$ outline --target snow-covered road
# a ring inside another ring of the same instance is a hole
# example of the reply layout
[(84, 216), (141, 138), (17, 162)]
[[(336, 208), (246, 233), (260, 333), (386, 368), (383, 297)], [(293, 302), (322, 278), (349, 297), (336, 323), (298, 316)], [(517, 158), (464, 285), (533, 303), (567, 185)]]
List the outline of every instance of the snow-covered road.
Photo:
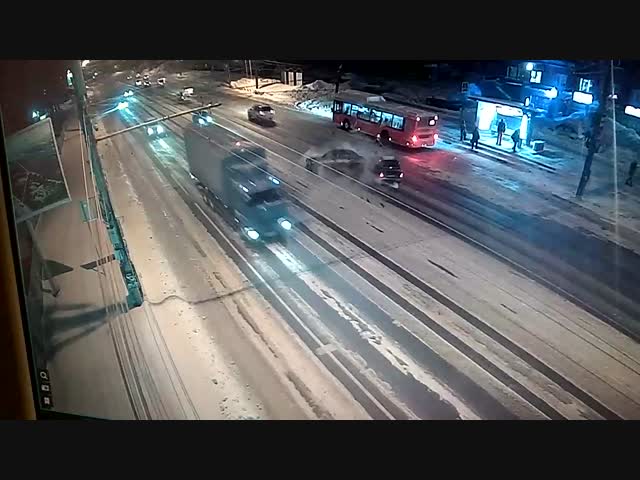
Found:
[[(402, 412), (409, 418), (639, 418), (638, 378), (640, 353), (636, 343), (583, 310), (464, 241), (416, 218), (390, 201), (351, 182), (336, 185), (302, 169), (301, 153), (307, 152), (293, 136), (305, 136), (306, 142), (327, 143), (313, 124), (307, 133), (291, 129), (291, 141), (281, 141), (248, 124), (233, 110), (246, 111), (232, 104), (217, 111), (216, 120), (224, 136), (233, 131), (268, 148), (273, 165), (292, 188), (306, 219), (296, 238), (286, 249), (274, 246), (262, 253), (246, 253), (247, 259), (315, 334), (325, 340), (325, 351), (339, 352), (360, 363), (359, 384), (370, 382), (369, 392), (387, 413)], [(168, 123), (174, 135), (164, 141), (166, 154), (156, 153), (146, 146), (151, 166), (172, 172), (163, 196), (180, 195), (171, 204), (199, 202), (184, 170), (184, 150), (181, 144), (181, 128), (190, 121), (185, 118)], [(180, 109), (164, 96), (151, 94), (148, 100), (140, 100), (132, 109), (134, 117), (164, 114)], [(218, 224), (228, 237), (234, 235)]]

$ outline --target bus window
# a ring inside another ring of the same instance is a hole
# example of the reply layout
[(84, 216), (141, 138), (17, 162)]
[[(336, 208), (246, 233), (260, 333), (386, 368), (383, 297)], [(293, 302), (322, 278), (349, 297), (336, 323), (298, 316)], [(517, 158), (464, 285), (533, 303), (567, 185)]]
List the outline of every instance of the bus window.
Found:
[(370, 107), (360, 106), (358, 114), (358, 118), (364, 120), (369, 121), (370, 113)]
[(344, 104), (343, 102), (342, 113), (346, 115), (350, 115), (352, 114), (351, 109), (352, 105), (349, 103), (345, 102)]
[(373, 110), (371, 110), (370, 122), (377, 124), (380, 123), (381, 119), (381, 112), (376, 110), (371, 109)]
[(389, 113), (383, 112), (382, 113), (381, 117), (382, 119), (382, 125), (390, 126), (392, 125), (392, 121), (393, 115)]
[(350, 115), (355, 116), (357, 115), (359, 110), (359, 106), (356, 104), (352, 104), (351, 109), (351, 111)]
[(334, 101), (333, 110), (334, 113), (342, 113), (342, 102), (338, 101)]
[(392, 128), (399, 130), (403, 130), (404, 128), (404, 120), (403, 116), (393, 115), (392, 125)]

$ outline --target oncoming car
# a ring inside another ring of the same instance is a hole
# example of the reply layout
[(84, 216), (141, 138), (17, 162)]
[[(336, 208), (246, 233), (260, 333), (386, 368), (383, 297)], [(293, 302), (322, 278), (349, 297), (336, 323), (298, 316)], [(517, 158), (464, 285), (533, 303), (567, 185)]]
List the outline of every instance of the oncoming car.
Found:
[(166, 82), (166, 78), (164, 77), (160, 77), (162, 78), (158, 78), (157, 81), (158, 85), (163, 86), (165, 86)]
[(130, 97), (134, 95), (133, 91), (129, 89), (130, 90), (125, 91), (123, 95), (125, 98)]
[(146, 132), (149, 139), (152, 140), (159, 138), (167, 137), (167, 129), (160, 124), (154, 124), (146, 127)]
[(192, 112), (192, 122), (197, 125), (201, 126), (205, 126), (213, 124), (213, 118), (209, 112), (205, 110), (198, 111)]
[(148, 80), (144, 80), (143, 83), (143, 87), (150, 87), (151, 85), (150, 81)]
[(142, 86), (142, 80), (138, 79), (136, 79), (135, 84), (135, 86), (139, 87)]
[(264, 104), (256, 104), (249, 108), (248, 113), (248, 117), (249, 121), (257, 122), (274, 124), (275, 120), (274, 117), (275, 113), (271, 106)]

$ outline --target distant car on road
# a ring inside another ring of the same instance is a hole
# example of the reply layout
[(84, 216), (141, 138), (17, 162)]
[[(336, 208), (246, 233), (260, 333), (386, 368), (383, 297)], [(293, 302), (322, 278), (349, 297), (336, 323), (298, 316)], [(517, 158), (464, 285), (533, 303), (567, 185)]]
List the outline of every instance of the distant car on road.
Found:
[(398, 189), (404, 175), (400, 163), (394, 156), (383, 156), (373, 167), (373, 172), (376, 176), (375, 178), (378, 183)]
[(125, 97), (130, 97), (134, 95), (133, 91), (129, 89), (130, 90), (125, 91), (123, 95)]
[(145, 81), (149, 81), (149, 76), (150, 75), (146, 74), (143, 76), (143, 80)]
[(180, 91), (177, 94), (180, 100), (183, 101), (192, 96), (194, 91), (194, 89), (190, 87), (186, 88), (184, 88)]
[(141, 78), (141, 74), (140, 73), (136, 73), (135, 75), (136, 79)]
[(192, 122), (197, 125), (201, 126), (205, 126), (213, 124), (213, 118), (209, 112), (205, 110), (199, 110), (201, 111), (192, 112)]
[(158, 85), (163, 86), (165, 86), (166, 82), (166, 78), (164, 77), (160, 77), (162, 78), (158, 78), (157, 81)]
[(138, 79), (136, 79), (135, 84), (135, 86), (139, 87), (142, 86), (142, 80)]
[(272, 107), (266, 104), (256, 104), (249, 108), (248, 113), (248, 119), (253, 122), (260, 123), (275, 124), (275, 113)]
[(128, 79), (126, 80), (132, 80), (133, 77), (130, 75), (129, 74), (126, 78)]
[(321, 155), (307, 158), (305, 165), (306, 169), (315, 173), (318, 173), (320, 166), (327, 166), (346, 173), (357, 176), (363, 171), (364, 162), (364, 158), (355, 151), (348, 149), (332, 149)]
[(144, 82), (143, 80), (143, 87), (150, 87), (151, 85), (151, 84), (149, 80), (145, 80)]
[(162, 138), (167, 136), (167, 131), (165, 127), (160, 124), (156, 124), (150, 125), (146, 128), (147, 135), (150, 140), (154, 140), (158, 138)]

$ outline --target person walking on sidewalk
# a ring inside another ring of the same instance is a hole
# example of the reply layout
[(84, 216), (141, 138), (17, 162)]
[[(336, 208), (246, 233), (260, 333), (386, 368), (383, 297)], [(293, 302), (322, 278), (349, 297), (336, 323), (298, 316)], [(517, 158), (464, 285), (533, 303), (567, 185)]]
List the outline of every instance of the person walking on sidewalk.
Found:
[(475, 125), (472, 133), (471, 144), (471, 148), (477, 150), (478, 148), (478, 144), (480, 137), (480, 135), (479, 130), (477, 125)]
[(501, 146), (503, 135), (506, 129), (506, 124), (502, 118), (501, 118), (497, 126), (497, 141), (496, 145)]
[(516, 128), (513, 133), (511, 137), (514, 143), (513, 146), (513, 151), (515, 154), (518, 145), (520, 141), (520, 133), (518, 128)]
[(637, 160), (633, 159), (629, 166), (628, 177), (625, 182), (625, 184), (631, 187), (633, 182), (633, 178), (635, 174), (637, 167)]
[(464, 118), (461, 118), (460, 125), (460, 141), (466, 141), (467, 132), (466, 125)]

